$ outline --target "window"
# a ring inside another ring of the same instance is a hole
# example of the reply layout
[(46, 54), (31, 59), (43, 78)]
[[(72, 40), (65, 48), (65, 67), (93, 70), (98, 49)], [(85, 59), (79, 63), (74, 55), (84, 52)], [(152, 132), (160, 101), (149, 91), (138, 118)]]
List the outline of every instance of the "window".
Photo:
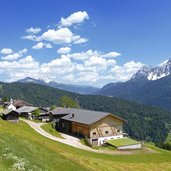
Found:
[(93, 135), (96, 135), (96, 132), (93, 132)]
[(105, 134), (108, 134), (108, 131), (105, 131)]
[(120, 131), (121, 130), (117, 130), (118, 134)]

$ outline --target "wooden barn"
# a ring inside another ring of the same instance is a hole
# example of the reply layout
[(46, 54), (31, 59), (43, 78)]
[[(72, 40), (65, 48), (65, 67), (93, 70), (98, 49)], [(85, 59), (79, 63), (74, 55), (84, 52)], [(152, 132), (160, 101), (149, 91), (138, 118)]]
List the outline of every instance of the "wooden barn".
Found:
[(19, 119), (19, 113), (16, 111), (11, 109), (7, 109), (3, 111), (2, 114), (3, 114), (2, 117), (4, 120), (8, 120), (13, 122), (17, 122)]
[(105, 112), (101, 112), (86, 110), (81, 109), (63, 108), (57, 108), (56, 110), (57, 112), (53, 114), (56, 115), (56, 118), (60, 118), (57, 124), (58, 124), (58, 129), (59, 129), (64, 132), (78, 136), (83, 137), (87, 137), (92, 145), (102, 145), (107, 140), (121, 138), (123, 138), (122, 127), (124, 120), (121, 118), (115, 115)]

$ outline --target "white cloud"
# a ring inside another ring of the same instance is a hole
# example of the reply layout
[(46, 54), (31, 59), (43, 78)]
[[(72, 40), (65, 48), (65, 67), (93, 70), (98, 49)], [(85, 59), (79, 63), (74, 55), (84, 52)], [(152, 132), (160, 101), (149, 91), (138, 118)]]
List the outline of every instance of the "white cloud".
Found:
[(44, 43), (45, 48), (49, 48), (47, 49), (52, 48), (54, 47), (52, 45), (48, 43)]
[(134, 73), (138, 71), (138, 70), (144, 66), (144, 64), (140, 62), (137, 62), (137, 63), (133, 61), (131, 61), (126, 63), (122, 66), (119, 66), (117, 65), (111, 69), (111, 74), (114, 74), (113, 79), (117, 81), (126, 81), (131, 78)]
[(69, 47), (62, 47), (60, 48), (56, 51), (60, 54), (66, 54), (70, 52), (71, 50), (71, 48)]
[(121, 54), (117, 52), (110, 52), (105, 54), (104, 53), (103, 57), (108, 58), (115, 58), (116, 57), (121, 56)]
[(60, 25), (61, 26), (65, 27), (72, 26), (74, 24), (79, 24), (83, 22), (87, 19), (88, 21), (89, 17), (86, 11), (79, 11), (77, 12), (76, 12), (70, 15), (69, 17), (65, 18), (61, 18)]
[(74, 41), (74, 44), (80, 44), (84, 43), (88, 41), (89, 40), (85, 38), (81, 38), (79, 39)]
[(91, 57), (92, 56), (97, 56), (100, 54), (96, 51), (94, 51), (91, 49), (89, 50), (85, 51), (87, 52), (82, 52), (70, 54), (67, 55), (68, 57), (75, 60), (79, 60), (83, 61)]
[(31, 48), (33, 49), (37, 49), (48, 48), (52, 48), (52, 45), (48, 43), (47, 43), (40, 42), (38, 43)]
[(35, 41), (39, 41), (39, 40), (36, 35), (29, 35), (21, 37), (23, 39)]
[(41, 28), (36, 28), (30, 27), (32, 28), (26, 29), (26, 32), (33, 34), (36, 34), (40, 32), (41, 30)]
[(50, 29), (46, 32), (45, 32), (39, 37), (39, 41), (40, 40), (50, 41), (57, 44), (70, 43), (72, 42), (72, 37), (74, 36), (72, 32), (67, 28), (61, 28), (57, 30), (51, 29)]
[(130, 61), (122, 65), (118, 65), (116, 60), (112, 59), (104, 58), (102, 52), (94, 51), (91, 49), (84, 52), (69, 54), (63, 54), (59, 56), (55, 59), (45, 63), (41, 64), (35, 60), (32, 56), (28, 56), (19, 60), (11, 61), (0, 61), (0, 73), (5, 73), (8, 77), (7, 81), (12, 81), (23, 78), (28, 76), (36, 78), (48, 78), (55, 81), (59, 82), (79, 84), (85, 84), (98, 86), (102, 86), (107, 83), (111, 82), (124, 81), (128, 80), (132, 75), (140, 69), (143, 65), (141, 62)]
[(66, 28), (59, 28), (61, 29), (53, 30), (55, 29), (50, 29), (42, 34), (41, 36), (37, 37), (24, 37), (28, 39), (29, 38), (36, 41), (49, 41), (54, 43), (55, 44), (68, 44), (72, 43), (79, 44), (84, 43), (89, 40), (82, 38), (78, 35), (74, 35), (70, 29)]
[(43, 42), (40, 42), (38, 43), (31, 48), (33, 49), (42, 49), (44, 45)]
[(18, 61), (0, 61), (0, 68), (4, 70), (10, 70), (17, 69), (21, 70), (24, 69), (24, 70), (37, 68), (39, 66), (38, 62), (34, 62), (36, 61), (31, 57), (33, 56), (28, 56), (24, 58), (23, 58)]
[(13, 53), (13, 50), (9, 48), (4, 48), (2, 49), (1, 49), (0, 53), (6, 55)]
[[(32, 27), (28, 29), (26, 29), (27, 33), (29, 33), (30, 34), (20, 37), (23, 39), (39, 42), (43, 41), (47, 41), (51, 42), (55, 44), (70, 44), (74, 43), (75, 44), (79, 44), (84, 43), (88, 41), (88, 39), (84, 38), (83, 38), (79, 35), (73, 33), (70, 29), (65, 26), (68, 26), (74, 24), (83, 22), (86, 19), (88, 19), (88, 14), (84, 11), (80, 11), (70, 15), (67, 19), (61, 18), (61, 26), (63, 27), (59, 27), (56, 29), (49, 29), (40, 35), (41, 36), (35, 35), (41, 31), (41, 29), (39, 28), (34, 28)], [(51, 46), (47, 46), (47, 48), (49, 47)], [(41, 44), (38, 45), (41, 46)]]
[(10, 54), (6, 56), (1, 57), (1, 59), (6, 60), (15, 60), (22, 57), (23, 55), (23, 54), (27, 53), (27, 49), (26, 48), (22, 50), (21, 50), (16, 53)]

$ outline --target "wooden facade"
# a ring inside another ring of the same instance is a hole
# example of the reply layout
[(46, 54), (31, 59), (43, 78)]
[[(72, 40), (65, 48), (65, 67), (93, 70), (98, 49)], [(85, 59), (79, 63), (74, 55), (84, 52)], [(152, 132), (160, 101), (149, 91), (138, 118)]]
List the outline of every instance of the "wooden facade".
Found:
[(94, 138), (105, 137), (118, 135), (122, 134), (122, 129), (123, 121), (115, 117), (110, 114), (105, 117), (94, 123), (90, 126), (90, 138)]
[(12, 111), (6, 114), (3, 114), (2, 118), (5, 120), (14, 121), (18, 121), (19, 119), (19, 113), (15, 111), (12, 110)]
[(60, 119), (59, 123), (59, 127), (61, 131), (68, 133), (71, 133), (75, 135), (83, 137), (87, 137), (91, 139), (97, 139), (100, 137), (107, 137), (111, 136), (120, 135), (122, 134), (122, 130), (123, 120), (121, 120), (117, 118), (111, 114), (110, 114), (105, 117), (90, 125), (66, 120)]
[(83, 137), (89, 137), (90, 135), (90, 126), (88, 125), (75, 122), (72, 122), (72, 127), (71, 125), (72, 133), (74, 133), (76, 135)]

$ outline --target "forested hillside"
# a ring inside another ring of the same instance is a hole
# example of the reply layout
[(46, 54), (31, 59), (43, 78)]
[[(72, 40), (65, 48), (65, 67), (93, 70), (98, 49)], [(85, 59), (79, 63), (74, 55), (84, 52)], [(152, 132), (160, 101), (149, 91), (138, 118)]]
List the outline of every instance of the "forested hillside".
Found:
[(164, 109), (171, 111), (171, 75), (169, 75), (165, 77), (157, 80), (151, 81), (143, 79), (136, 79), (130, 80), (126, 82), (120, 83), (115, 83), (106, 85), (106, 86), (97, 92), (95, 93), (98, 94), (109, 96), (112, 96), (121, 98), (125, 99), (130, 100), (144, 104), (159, 106)]
[(64, 95), (66, 95), (72, 98), (79, 103), (80, 107), (93, 110), (110, 112), (119, 116), (120, 116), (126, 120), (124, 127), (125, 130), (130, 136), (139, 140), (146, 140), (150, 141), (159, 142), (164, 141), (171, 126), (171, 113), (156, 107), (147, 106), (138, 104), (134, 102), (131, 102), (117, 98), (111, 97), (99, 96), (91, 95), (81, 95), (64, 91), (49, 87), (41, 85), (34, 84), (14, 83), (0, 83), (0, 96), (2, 97), (6, 96), (9, 98), (17, 99), (22, 99), (27, 101), (37, 106), (43, 106), (45, 107), (55, 105), (59, 105), (59, 98)]

